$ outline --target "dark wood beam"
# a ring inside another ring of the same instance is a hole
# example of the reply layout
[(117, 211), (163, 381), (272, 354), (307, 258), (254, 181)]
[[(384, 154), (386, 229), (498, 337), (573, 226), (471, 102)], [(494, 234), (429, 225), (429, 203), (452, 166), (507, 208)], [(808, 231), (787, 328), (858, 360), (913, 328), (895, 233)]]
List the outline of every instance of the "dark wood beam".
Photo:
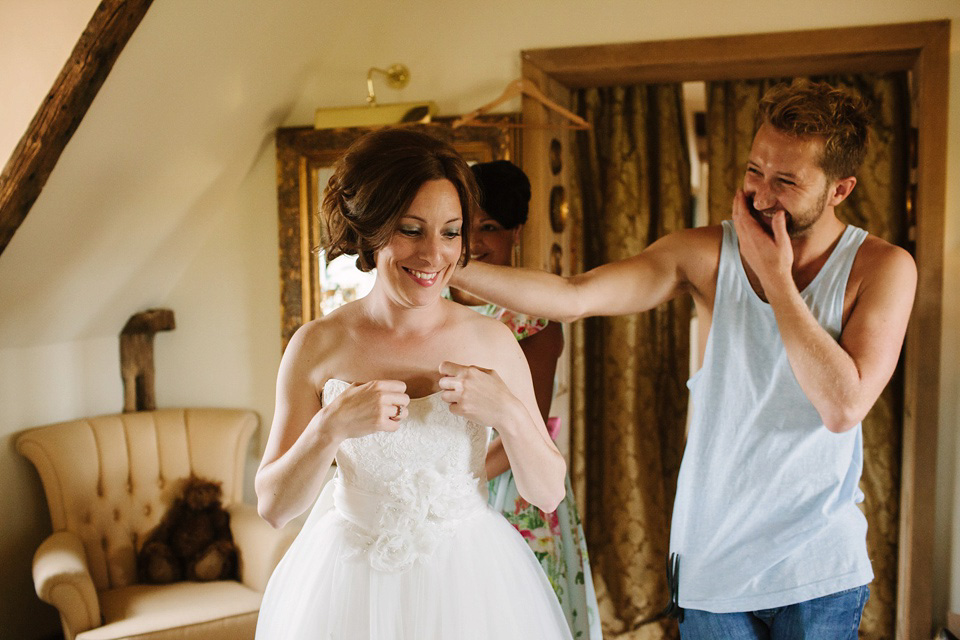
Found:
[(153, 0), (102, 0), (44, 101), (0, 174), (0, 255), (4, 251), (16, 231), (25, 219), (64, 150), (127, 42), (139, 24)]

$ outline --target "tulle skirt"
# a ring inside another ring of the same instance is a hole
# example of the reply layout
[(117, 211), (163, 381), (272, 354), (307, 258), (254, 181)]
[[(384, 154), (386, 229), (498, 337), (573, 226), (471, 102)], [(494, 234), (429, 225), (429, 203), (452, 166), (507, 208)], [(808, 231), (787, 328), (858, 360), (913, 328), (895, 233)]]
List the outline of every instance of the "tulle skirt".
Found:
[(484, 505), (450, 527), (426, 554), (399, 571), (375, 569), (366, 553), (357, 553), (356, 533), (338, 509), (328, 506), (322, 497), (269, 581), (262, 604), (256, 635), (258, 640), (453, 640), (551, 640), (571, 638), (569, 627), (549, 581), (523, 538), (499, 513)]
[(545, 513), (519, 496), (511, 470), (507, 470), (489, 482), (489, 503), (494, 510), (501, 513), (512, 526), (519, 531), (538, 561), (556, 593), (573, 635), (577, 640), (602, 640), (602, 632), (598, 605), (591, 573), (585, 538), (568, 476), (565, 480), (566, 492), (564, 499), (553, 513)]

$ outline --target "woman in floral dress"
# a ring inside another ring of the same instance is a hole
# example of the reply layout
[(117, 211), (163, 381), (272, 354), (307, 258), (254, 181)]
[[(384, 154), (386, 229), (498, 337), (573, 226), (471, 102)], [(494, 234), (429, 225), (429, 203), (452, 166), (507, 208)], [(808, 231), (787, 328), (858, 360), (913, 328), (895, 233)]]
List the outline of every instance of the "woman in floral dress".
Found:
[[(566, 497), (555, 511), (547, 513), (530, 504), (519, 495), (501, 442), (496, 438), (490, 445), (486, 463), (489, 486), (489, 501), (523, 536), (541, 565), (557, 595), (574, 637), (581, 640), (596, 640), (601, 638), (600, 620), (589, 565), (585, 539), (568, 477), (566, 481)], [(512, 265), (523, 225), (527, 218), (530, 195), (530, 183), (523, 171), (506, 160), (472, 165), (480, 189), (482, 210), (472, 216), (470, 240), (471, 259), (502, 265)], [(510, 311), (453, 289), (450, 293), (454, 300), (501, 321), (513, 331), (527, 359), (531, 370), (537, 402), (552, 437), (556, 437), (559, 428), (558, 419), (548, 418), (554, 387), (554, 377), (558, 360), (563, 348), (562, 325)]]

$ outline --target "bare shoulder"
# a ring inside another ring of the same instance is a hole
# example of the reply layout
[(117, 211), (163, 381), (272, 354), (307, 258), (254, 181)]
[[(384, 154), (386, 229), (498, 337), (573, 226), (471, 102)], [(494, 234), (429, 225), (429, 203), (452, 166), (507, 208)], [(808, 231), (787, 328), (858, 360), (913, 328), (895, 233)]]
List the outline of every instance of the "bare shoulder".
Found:
[(458, 332), (484, 343), (489, 342), (490, 346), (512, 343), (516, 345), (516, 340), (508, 327), (500, 321), (480, 313), (466, 306), (448, 300), (444, 300), (451, 323)]
[(692, 260), (699, 261), (704, 261), (715, 265), (719, 260), (723, 236), (723, 227), (719, 225), (707, 226), (681, 230), (671, 234), (665, 238), (671, 238), (676, 245), (676, 250)]
[(634, 271), (638, 268), (651, 267), (665, 277), (698, 286), (715, 273), (718, 265), (723, 234), (721, 226), (711, 226), (679, 230), (666, 235), (658, 239), (638, 254), (622, 260), (604, 265), (600, 269), (617, 269), (621, 271)]
[(345, 307), (341, 307), (327, 315), (307, 322), (300, 326), (291, 338), (289, 346), (293, 346), (299, 349), (312, 352), (326, 347), (335, 342), (345, 331), (350, 313), (345, 313)]
[(902, 266), (907, 264), (914, 265), (914, 260), (911, 254), (903, 248), (893, 244), (873, 234), (867, 234), (858, 253), (858, 260), (863, 259), (872, 261), (902, 263)]
[(722, 225), (713, 225), (712, 226), (700, 227), (678, 230), (661, 237), (651, 244), (643, 253), (654, 251), (668, 253), (676, 257), (677, 261), (702, 260), (708, 260), (713, 256), (718, 257), (723, 235)]
[(323, 369), (324, 363), (330, 362), (332, 357), (348, 341), (350, 324), (358, 309), (352, 307), (353, 303), (349, 303), (325, 316), (308, 322), (299, 327), (291, 338), (284, 353), (284, 360), (289, 362), (289, 366), (307, 377), (317, 384), (321, 384), (328, 376)]
[(469, 352), (470, 363), (487, 368), (497, 369), (505, 362), (513, 362), (518, 356), (522, 358), (522, 352), (517, 341), (512, 332), (504, 323), (475, 311), (465, 306), (445, 300), (450, 317), (451, 326), (457, 337), (458, 348)]
[(713, 250), (714, 246), (719, 250), (719, 244), (721, 243), (723, 235), (723, 228), (721, 224), (705, 226), (679, 230), (670, 235), (677, 236), (694, 245), (694, 250)]
[(662, 242), (664, 249), (670, 251), (676, 258), (676, 263), (682, 280), (686, 282), (694, 293), (700, 293), (710, 299), (715, 288), (723, 237), (723, 229), (721, 225), (707, 226), (681, 230), (665, 236), (652, 245), (651, 250)]
[(878, 312), (889, 318), (893, 313), (908, 314), (912, 307), (917, 283), (917, 271), (914, 259), (909, 252), (874, 235), (868, 235), (860, 247), (854, 260), (848, 280), (845, 298), (844, 323), (854, 308), (860, 308), (870, 312)]
[(914, 259), (910, 253), (904, 249), (871, 234), (864, 239), (851, 268), (851, 276), (856, 279), (861, 286), (900, 286), (910, 283), (915, 283), (917, 275), (916, 265)]

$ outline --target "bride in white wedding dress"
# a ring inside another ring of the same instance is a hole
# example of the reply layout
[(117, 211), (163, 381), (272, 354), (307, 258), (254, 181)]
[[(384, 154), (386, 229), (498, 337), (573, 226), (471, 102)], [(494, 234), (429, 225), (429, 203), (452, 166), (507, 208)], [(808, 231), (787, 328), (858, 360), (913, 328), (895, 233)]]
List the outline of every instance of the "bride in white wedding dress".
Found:
[[(488, 427), (499, 432), (521, 496), (548, 512), (564, 497), (564, 461), (548, 436), (537, 406), (526, 360), (507, 326), (440, 297), (455, 268), (465, 262), (470, 213), (477, 191), (469, 168), (448, 144), (405, 128), (370, 133), (348, 149), (327, 185), (321, 210), (327, 232), (325, 246), (329, 260), (343, 253), (357, 255), (360, 269), (377, 268), (376, 282), (370, 294), (300, 328), (289, 343), (280, 365), (275, 415), (256, 481), (259, 512), (276, 527), (314, 506), (302, 530), (272, 575), (264, 596), (257, 629), (257, 640), (299, 640), (566, 639), (571, 635), (551, 585), (519, 533), (487, 505), (485, 461)], [(335, 456), (339, 473), (317, 500), (324, 477)]]

